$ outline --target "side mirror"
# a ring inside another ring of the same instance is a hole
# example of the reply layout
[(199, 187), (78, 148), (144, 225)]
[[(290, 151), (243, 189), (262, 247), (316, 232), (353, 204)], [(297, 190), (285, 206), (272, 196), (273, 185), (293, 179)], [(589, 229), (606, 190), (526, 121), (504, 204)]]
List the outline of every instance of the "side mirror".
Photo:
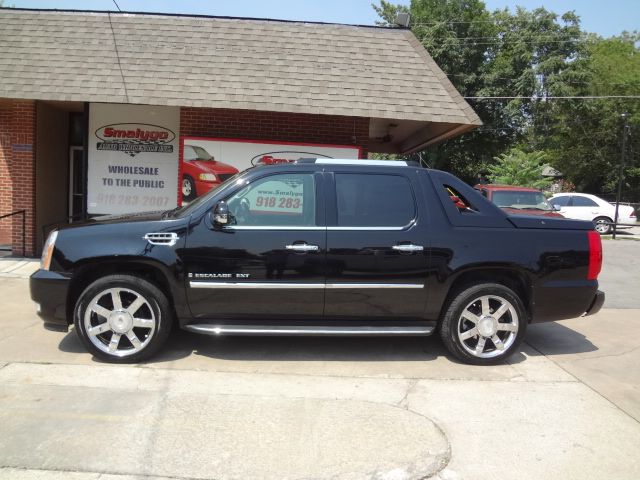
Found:
[(213, 220), (215, 224), (220, 225), (225, 225), (229, 223), (230, 216), (227, 203), (224, 201), (219, 201), (215, 206), (213, 210)]
[(561, 207), (557, 204), (552, 204), (553, 210), (556, 211), (560, 211), (561, 209)]

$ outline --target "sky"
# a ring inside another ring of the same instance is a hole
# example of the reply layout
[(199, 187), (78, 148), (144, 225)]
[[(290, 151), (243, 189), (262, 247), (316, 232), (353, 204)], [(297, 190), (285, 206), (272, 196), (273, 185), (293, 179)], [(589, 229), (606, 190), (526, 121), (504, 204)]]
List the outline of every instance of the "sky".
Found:
[[(372, 0), (213, 0), (207, 1), (185, 0), (115, 0), (123, 11), (144, 11), (246, 17), (269, 18), (329, 22), (353, 24), (374, 24), (378, 18), (371, 6)], [(508, 7), (513, 10), (518, 4), (530, 10), (541, 6), (560, 14), (573, 9), (581, 17), (584, 30), (597, 33), (605, 37), (618, 34), (624, 30), (632, 31), (640, 29), (640, 0), (484, 0), (489, 10)], [(33, 8), (88, 9), (101, 10), (116, 10), (113, 0), (6, 0), (5, 4), (12, 4), (16, 7)], [(409, 0), (395, 0), (395, 3), (409, 4)]]

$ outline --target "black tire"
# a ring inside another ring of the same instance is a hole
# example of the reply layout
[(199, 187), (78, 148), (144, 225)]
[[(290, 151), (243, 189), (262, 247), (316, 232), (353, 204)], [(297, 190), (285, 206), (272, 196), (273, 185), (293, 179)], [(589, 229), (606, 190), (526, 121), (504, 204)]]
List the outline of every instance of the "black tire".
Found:
[[(173, 314), (166, 295), (155, 285), (139, 277), (128, 275), (109, 275), (95, 281), (84, 290), (76, 303), (74, 311), (74, 323), (76, 332), (87, 349), (97, 358), (112, 363), (136, 363), (152, 357), (167, 340), (173, 324)], [(115, 353), (107, 351), (118, 326), (129, 331), (118, 333)], [(92, 330), (96, 327), (104, 328), (104, 332), (90, 335), (87, 330), (87, 323)], [(113, 300), (113, 290), (118, 297), (122, 308), (117, 308)], [(111, 313), (110, 317), (95, 312), (96, 308), (103, 308), (105, 313)], [(137, 308), (133, 305), (140, 297), (145, 301)], [(135, 308), (128, 318), (125, 312), (129, 308)], [(138, 347), (131, 341), (137, 338), (140, 343)], [(136, 325), (136, 322), (144, 322), (144, 326)], [(132, 331), (135, 338), (128, 339)], [(118, 312), (125, 319), (119, 318)], [(88, 314), (87, 308), (92, 305)]]
[(600, 235), (606, 235), (611, 233), (613, 229), (611, 223), (613, 223), (613, 220), (607, 217), (598, 217), (593, 220), (594, 227)]
[[(501, 284), (489, 283), (463, 287), (454, 294), (441, 320), (440, 329), (440, 334), (444, 344), (450, 353), (465, 363), (477, 365), (490, 365), (499, 363), (517, 351), (525, 335), (528, 322), (528, 315), (519, 296), (511, 289)], [(487, 316), (482, 314), (482, 297), (486, 297), (488, 306), (496, 309)], [(491, 315), (498, 312), (503, 305), (509, 308), (496, 319)], [(481, 325), (465, 317), (473, 316), (474, 312), (479, 320), (485, 319)], [(467, 339), (461, 340), (461, 336), (470, 335)], [(489, 336), (480, 335), (481, 326), (484, 333)], [(476, 350), (481, 342), (481, 353)], [(472, 336), (474, 328), (478, 334)], [(497, 335), (496, 344), (492, 338)], [(502, 349), (498, 348), (498, 344), (502, 344)], [(489, 333), (495, 329), (494, 334)]]
[(194, 200), (197, 196), (196, 188), (195, 183), (192, 177), (188, 175), (184, 175), (183, 178), (181, 188), (182, 197), (184, 201), (190, 201)]

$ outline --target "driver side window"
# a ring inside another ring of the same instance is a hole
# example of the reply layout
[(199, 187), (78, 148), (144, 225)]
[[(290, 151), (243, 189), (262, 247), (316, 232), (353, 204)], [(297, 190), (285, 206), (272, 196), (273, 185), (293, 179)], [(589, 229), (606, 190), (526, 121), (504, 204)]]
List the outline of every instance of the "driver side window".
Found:
[(309, 173), (302, 174), (278, 174), (258, 179), (230, 197), (227, 202), (232, 219), (231, 225), (242, 226), (316, 226), (315, 181), (313, 174)]

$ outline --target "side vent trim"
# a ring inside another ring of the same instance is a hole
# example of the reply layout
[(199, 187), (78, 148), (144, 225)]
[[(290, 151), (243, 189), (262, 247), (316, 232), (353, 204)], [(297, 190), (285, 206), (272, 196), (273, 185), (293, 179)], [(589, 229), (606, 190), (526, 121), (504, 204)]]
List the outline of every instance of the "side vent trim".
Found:
[(172, 246), (176, 244), (179, 238), (177, 233), (172, 232), (168, 233), (162, 232), (156, 233), (149, 233), (145, 234), (142, 238), (146, 240), (153, 245), (157, 245)]

